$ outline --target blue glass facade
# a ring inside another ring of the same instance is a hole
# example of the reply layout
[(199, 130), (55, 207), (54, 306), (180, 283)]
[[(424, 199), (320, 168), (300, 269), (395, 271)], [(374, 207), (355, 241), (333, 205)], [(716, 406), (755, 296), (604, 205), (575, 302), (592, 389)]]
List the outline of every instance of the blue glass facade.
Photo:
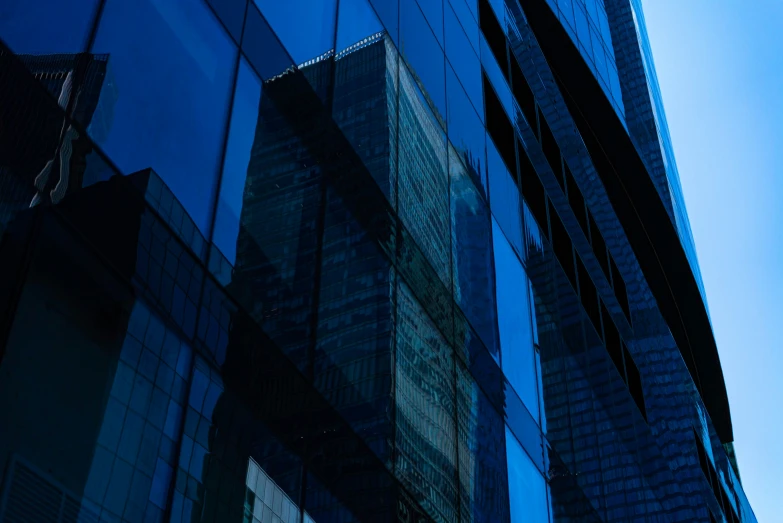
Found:
[[(198, 521), (274, 522), (431, 521), (521, 522), (588, 521), (756, 521), (740, 485), (720, 364), (698, 341), (709, 323), (660, 100), (638, 6), (623, 0), (295, 0), (170, 0), (50, 2), (9, 0), (0, 12), (0, 266), (0, 398), (0, 521)], [(672, 238), (686, 247), (678, 260), (693, 267), (684, 274), (655, 256)], [(636, 223), (627, 211), (652, 194), (655, 198)], [(618, 175), (649, 182), (618, 192)], [(662, 285), (675, 275), (685, 279), (681, 289)], [(671, 229), (657, 226), (656, 212), (669, 216)]]

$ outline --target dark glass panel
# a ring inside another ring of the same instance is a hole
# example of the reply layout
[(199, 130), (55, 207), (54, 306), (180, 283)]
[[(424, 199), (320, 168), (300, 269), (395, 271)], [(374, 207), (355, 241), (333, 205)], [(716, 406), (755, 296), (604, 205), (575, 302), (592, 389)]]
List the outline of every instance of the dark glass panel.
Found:
[(543, 151), (552, 170), (562, 190), (565, 191), (565, 183), (563, 177), (562, 161), (559, 147), (555, 140), (548, 123), (539, 109), (539, 123), (540, 133), (539, 137)]
[(395, 469), (397, 477), (413, 494), (434, 520), (453, 521), (457, 518), (458, 506), (456, 475), (457, 460), (455, 406), (455, 367), (453, 352), (406, 285), (400, 281), (397, 296), (396, 360), (395, 374), (396, 435)]
[(593, 251), (608, 281), (611, 281), (608, 256), (605, 242), (592, 214), (588, 210), (588, 219), (590, 231), (590, 235), (591, 243), (593, 247)]
[(630, 354), (626, 345), (622, 342), (622, 350), (624, 354), (628, 386), (632, 396), (641, 413), (645, 420), (647, 420), (647, 414), (642, 384), (641, 375), (637, 366)]
[(550, 201), (549, 210), (549, 217), (550, 221), (553, 247), (556, 256), (563, 268), (574, 289), (576, 289), (576, 276), (573, 258), (573, 250), (571, 240), (559, 216), (552, 206)]
[(589, 228), (587, 215), (584, 198), (567, 164), (563, 162), (564, 168), (567, 192), (569, 203), (586, 238), (589, 238)]
[(399, 216), (414, 240), (436, 271), (447, 288), (451, 288), (449, 232), (449, 205), (446, 137), (417, 86), (413, 76), (401, 68), (399, 77), (398, 156), (399, 182), (398, 195)]
[(367, 233), (353, 215), (350, 208), (336, 190), (327, 188), (319, 279), (316, 341), (312, 359), (314, 386), (382, 461), (389, 462), (392, 454), (390, 445), (393, 440), (392, 410), (393, 356), (393, 308), (392, 293), (395, 277), (390, 261), (383, 256), (373, 236)]
[(507, 167), (516, 180), (516, 161), (514, 129), (501, 103), (496, 94), (488, 77), (483, 74), (484, 94), (484, 99), (486, 118), (487, 131), (494, 142)]
[(450, 178), (452, 241), (452, 256), (454, 284), (454, 298), (491, 353), (497, 353), (496, 309), (495, 305), (490, 212), (468, 172), (454, 149), (450, 148), (449, 168)]
[(399, 54), (386, 36), (381, 33), (382, 27), (367, 0), (347, 0), (340, 3), (338, 35), (338, 53), (335, 65), (332, 107), (332, 118), (392, 206), (396, 206), (396, 148), (398, 117), (398, 72)]
[(46, 0), (4, 0), (0, 9), (0, 37), (16, 54), (49, 55), (60, 53), (77, 53), (86, 51), (89, 34), (93, 26), (98, 0), (75, 0), (66, 2)]
[(505, 33), (500, 24), (494, 10), (487, 0), (479, 0), (479, 22), (481, 30), (495, 58), (500, 65), (503, 74), (507, 81), (509, 80), (508, 65), (508, 46)]
[(95, 52), (108, 54), (113, 88), (103, 88), (100, 104), (111, 108), (112, 120), (104, 137), (90, 133), (125, 174), (151, 167), (160, 175), (203, 232), (209, 228), (227, 114), (229, 93), (235, 67), (236, 48), (207, 6), (201, 3), (161, 3), (142, 0), (130, 4), (121, 0), (109, 0), (104, 8), (94, 47)]
[(548, 237), (547, 205), (547, 200), (544, 188), (537, 174), (533, 168), (528, 156), (520, 141), (516, 141), (520, 147), (520, 181), (522, 194), (533, 216), (544, 234)]
[(457, 386), (459, 473), (460, 500), (462, 520), (489, 523), (509, 523), (507, 468), (505, 448), (505, 427), (501, 416), (468, 371), (459, 363), (457, 369)]
[(599, 332), (601, 323), (596, 287), (585, 268), (580, 256), (577, 253), (576, 258), (577, 273), (579, 282), (580, 296), (582, 305), (597, 332)]
[(625, 282), (614, 260), (610, 255), (609, 259), (612, 273), (612, 281), (614, 288), (615, 294), (622, 309), (629, 323), (631, 322), (631, 317), (629, 304)]
[(510, 60), (511, 66), (511, 80), (513, 93), (528, 123), (532, 129), (536, 130), (536, 102), (532, 91), (528, 83), (523, 74), (519, 64), (515, 58)]
[(613, 321), (609, 316), (602, 302), (601, 309), (603, 317), (604, 341), (606, 349), (617, 371), (623, 380), (626, 381), (626, 376), (624, 371), (623, 358), (623, 354), (624, 344), (621, 339), (618, 330)]

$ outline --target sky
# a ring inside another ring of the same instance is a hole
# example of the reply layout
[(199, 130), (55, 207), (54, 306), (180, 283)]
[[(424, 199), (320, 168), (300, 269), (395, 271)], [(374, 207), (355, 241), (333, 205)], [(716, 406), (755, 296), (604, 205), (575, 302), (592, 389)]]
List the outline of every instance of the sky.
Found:
[(783, 151), (783, 3), (779, 0), (643, 0), (643, 9), (706, 292), (729, 397), (738, 461), (743, 487), (760, 523), (783, 522), (783, 446), (779, 440), (783, 430), (783, 251), (783, 171), (779, 157)]

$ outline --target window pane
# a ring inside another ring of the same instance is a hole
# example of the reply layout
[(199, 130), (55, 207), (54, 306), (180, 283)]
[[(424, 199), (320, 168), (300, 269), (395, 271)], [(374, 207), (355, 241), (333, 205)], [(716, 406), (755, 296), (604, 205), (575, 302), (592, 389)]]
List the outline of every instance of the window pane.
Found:
[(493, 238), (495, 263), (496, 297), (500, 338), (502, 367), (505, 375), (535, 419), (538, 419), (538, 405), (536, 375), (529, 304), (529, 294), (527, 277), (519, 260), (494, 219), (493, 220)]
[(436, 520), (456, 522), (458, 512), (456, 488), (454, 482), (456, 467), (456, 427), (454, 397), (454, 371), (453, 352), (422, 307), (416, 300), (408, 286), (400, 282), (398, 289), (396, 343), (395, 393), (396, 403), (396, 471), (401, 482), (420, 500), (425, 511)]
[(455, 150), (450, 148), (449, 164), (452, 220), (452, 249), (455, 299), (473, 327), (484, 342), (491, 354), (497, 354), (496, 317), (493, 290), (493, 269), (491, 253), (490, 218), (489, 210)]
[(384, 28), (376, 15), (374, 10), (367, 0), (340, 0), (339, 9), (336, 52), (338, 53), (348, 47), (359, 42), (363, 39), (382, 31)]
[(338, 31), (338, 53), (335, 65), (335, 77), (333, 91), (333, 118), (390, 203), (395, 204), (394, 193), (396, 182), (391, 153), (396, 135), (397, 109), (397, 75), (398, 53), (387, 37), (379, 33), (383, 28), (367, 0), (341, 0)]
[(401, 0), (401, 51), (406, 60), (410, 65), (415, 76), (426, 97), (434, 104), (439, 120), (445, 118), (446, 112), (445, 89), (445, 63), (444, 54), (415, 0)]
[(446, 11), (446, 51), (449, 61), (476, 111), (483, 118), (483, 101), (482, 88), (481, 65), (477, 54), (473, 49), (464, 31), (451, 7), (447, 6)]
[(232, 265), (235, 263), (239, 225), (239, 218), (241, 214), (245, 184), (251, 152), (257, 127), (261, 94), (261, 81), (243, 58), (240, 63), (228, 140), (223, 170), (213, 237), (213, 241)]
[(506, 427), (506, 442), (511, 523), (545, 523), (549, 521), (548, 515), (546, 483), (544, 478), (539, 472), (512, 433)]
[(480, 38), (480, 56), (483, 67), (508, 115), (514, 115), (513, 96), (503, 73), (507, 70), (508, 63), (499, 64), (496, 58), (483, 35)]
[[(465, 163), (477, 185), (486, 191), (485, 142), (485, 132), (484, 127), (456, 76), (452, 67), (448, 65), (447, 69), (448, 105), (448, 130), (450, 143), (458, 150), (460, 156)], [(476, 75), (480, 79), (480, 74)]]
[(470, 521), (476, 523), (508, 522), (508, 502), (506, 453), (504, 446), (504, 424), (502, 418), (468, 371), (458, 363), (457, 368), (457, 396), (459, 459), (459, 469), (462, 521)]
[(416, 0), (418, 3), (439, 43), (443, 46), (443, 0)]
[(0, 6), (0, 37), (16, 54), (34, 54), (39, 55), (59, 53), (75, 53), (85, 51), (88, 34), (93, 23), (97, 0), (72, 0), (66, 1), (56, 0), (3, 0)]
[(336, 21), (337, 0), (254, 0), (271, 27), (297, 64), (310, 60), (334, 48)]
[(421, 250), (449, 289), (451, 285), (449, 237), (449, 205), (446, 137), (415, 84), (414, 79), (401, 67), (400, 76), (398, 144), (399, 150), (399, 211), (402, 221)]
[(505, 165), (491, 138), (487, 136), (487, 157), (490, 197), (490, 204), (492, 212), (506, 236), (518, 253), (523, 253), (524, 243), (522, 231), (521, 203), (519, 189)]
[[(479, 28), (473, 13), (464, 0), (450, 0), (448, 3), (455, 13), (473, 48), (475, 53), (478, 55), (480, 51), (479, 42)], [(447, 17), (448, 17), (447, 8), (443, 7)], [(475, 0), (472, 0), (473, 6), (475, 9)]]
[(162, 177), (202, 231), (208, 229), (227, 111), (227, 102), (235, 63), (236, 49), (209, 9), (201, 2), (153, 0), (140, 0), (131, 3), (121, 0), (109, 0), (104, 10), (94, 48), (95, 52), (109, 54), (109, 72), (115, 88), (102, 90), (101, 103), (106, 107), (111, 106), (112, 120), (104, 136), (96, 136), (91, 126), (90, 133), (126, 175), (150, 167)]

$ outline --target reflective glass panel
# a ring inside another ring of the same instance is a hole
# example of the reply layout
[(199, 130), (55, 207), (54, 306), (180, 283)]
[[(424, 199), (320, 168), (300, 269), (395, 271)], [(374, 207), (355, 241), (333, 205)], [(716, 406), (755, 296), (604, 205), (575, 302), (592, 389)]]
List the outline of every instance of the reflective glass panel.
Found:
[(279, 38), (297, 64), (313, 59), (330, 50), (334, 49), (337, 7), (337, 0), (254, 0), (274, 32)]
[(450, 65), (447, 68), (448, 108), (448, 125), (449, 141), (459, 152), (477, 185), (486, 191), (485, 138), (485, 130), (480, 120)]
[(417, 4), (415, 0), (401, 0), (401, 53), (410, 65), (413, 73), (424, 94), (425, 98), (431, 101), (437, 111), (439, 119), (444, 119), (446, 114), (445, 85), (445, 64), (444, 53)]
[(498, 63), (483, 34), (480, 38), (480, 54), (481, 62), (495, 90), (498, 97), (506, 110), (508, 115), (514, 115), (513, 96), (506, 80), (503, 72), (508, 67), (507, 64), (498, 64)]
[(491, 251), (490, 215), (489, 210), (461, 160), (454, 149), (450, 148), (449, 166), (452, 222), (452, 268), (454, 279), (454, 298), (461, 308), (492, 354), (497, 354), (495, 301), (493, 293), (493, 271)]
[(59, 53), (75, 53), (85, 51), (88, 34), (94, 21), (94, 16), (98, 1), (94, 0), (55, 1), (49, 0), (4, 0), (0, 5), (0, 37), (16, 54), (30, 54), (41, 55)]
[(515, 182), (505, 165), (491, 138), (487, 135), (487, 162), (491, 209), (501, 228), (517, 252), (521, 254), (524, 250), (524, 240), (522, 232), (521, 200), (519, 191)]
[(548, 514), (548, 499), (545, 479), (537, 469), (508, 428), (506, 428), (506, 443), (511, 520), (512, 523), (545, 523), (549, 521)]
[(341, 0), (339, 4), (339, 8), (336, 52), (339, 53), (350, 46), (359, 43), (364, 39), (377, 33), (383, 31), (384, 27), (379, 20), (372, 6), (368, 0)]
[(416, 0), (425, 16), (426, 19), (441, 46), (444, 44), (443, 31), (443, 0)]
[(261, 81), (243, 58), (240, 62), (230, 126), (228, 143), (225, 156), (213, 236), (213, 241), (233, 266), (236, 259), (237, 239), (239, 231), (239, 218), (241, 214), (246, 177), (257, 126), (261, 93)]
[(496, 297), (501, 349), (501, 360), (504, 373), (534, 418), (538, 419), (538, 404), (536, 374), (532, 336), (528, 283), (526, 274), (519, 260), (494, 219), (493, 220), (493, 237), (495, 268)]
[(450, 6), (447, 6), (445, 19), (446, 35), (446, 51), (447, 57), (476, 111), (483, 118), (483, 104), (481, 70), (481, 65), (477, 54), (473, 49), (459, 21)]
[(141, 0), (131, 3), (120, 0), (109, 0), (104, 9), (94, 48), (95, 52), (109, 54), (109, 71), (116, 89), (103, 89), (100, 103), (110, 108), (111, 120), (103, 136), (92, 135), (125, 174), (151, 167), (160, 175), (203, 232), (208, 227), (225, 127), (229, 92), (235, 66), (236, 48), (207, 6), (201, 2), (178, 0)]
[[(448, 19), (448, 11), (449, 7), (453, 10), (467, 37), (477, 56), (480, 52), (479, 37), (479, 28), (473, 13), (464, 0), (449, 0), (444, 8), (444, 13)], [(448, 34), (448, 21), (447, 20), (446, 30)]]
[(398, 152), (399, 179), (398, 184), (398, 201), (400, 217), (418, 246), (440, 276), (444, 284), (450, 289), (449, 206), (446, 137), (435, 118), (411, 75), (401, 68), (399, 81)]

